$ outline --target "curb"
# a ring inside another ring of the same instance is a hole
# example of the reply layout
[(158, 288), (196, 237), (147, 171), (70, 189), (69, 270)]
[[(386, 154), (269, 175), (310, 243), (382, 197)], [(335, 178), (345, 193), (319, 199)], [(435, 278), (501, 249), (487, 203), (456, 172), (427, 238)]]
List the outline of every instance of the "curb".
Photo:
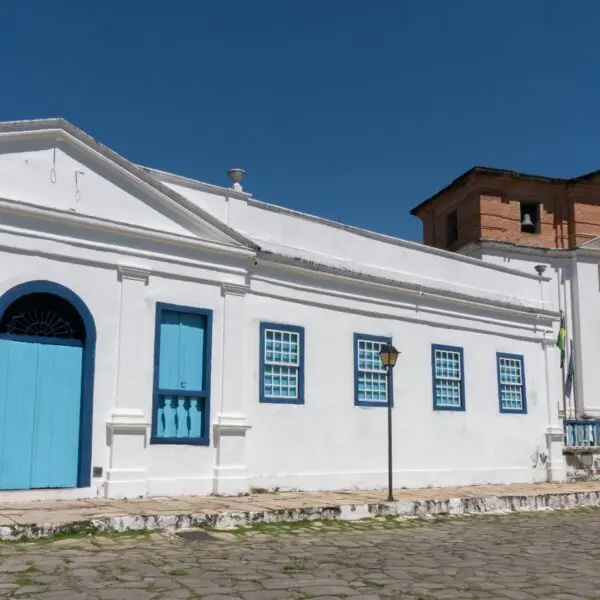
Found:
[(49, 520), (39, 523), (0, 526), (0, 540), (39, 539), (59, 534), (66, 535), (92, 535), (102, 533), (116, 533), (130, 531), (164, 531), (173, 532), (186, 529), (208, 527), (225, 530), (265, 523), (295, 522), (307, 520), (334, 519), (349, 521), (384, 516), (394, 516), (407, 518), (445, 515), (507, 514), (508, 513), (561, 510), (600, 506), (600, 491), (584, 492), (454, 498), (439, 500), (416, 500), (385, 503), (332, 505), (328, 506), (262, 511), (249, 511), (210, 513), (176, 514), (172, 515), (156, 514), (126, 515), (58, 523)]

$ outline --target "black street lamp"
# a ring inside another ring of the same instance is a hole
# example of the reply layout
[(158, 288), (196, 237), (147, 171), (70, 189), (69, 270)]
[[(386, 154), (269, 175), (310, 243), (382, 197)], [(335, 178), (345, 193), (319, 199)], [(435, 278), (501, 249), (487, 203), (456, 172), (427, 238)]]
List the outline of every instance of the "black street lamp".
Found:
[(399, 353), (397, 349), (392, 344), (386, 344), (380, 351), (379, 356), (381, 361), (387, 372), (387, 397), (388, 419), (388, 502), (394, 502), (393, 491), (392, 456), (392, 405), (391, 401), (392, 397), (392, 371), (396, 363)]

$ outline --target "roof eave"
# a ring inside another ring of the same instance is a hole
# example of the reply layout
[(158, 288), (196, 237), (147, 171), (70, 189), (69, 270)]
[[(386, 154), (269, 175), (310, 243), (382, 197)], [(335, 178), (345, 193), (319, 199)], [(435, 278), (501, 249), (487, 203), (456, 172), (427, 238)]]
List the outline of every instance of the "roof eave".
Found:
[(456, 188), (467, 180), (475, 173), (485, 175), (503, 175), (518, 179), (523, 179), (535, 181), (540, 181), (548, 183), (559, 183), (563, 184), (572, 180), (561, 178), (555, 178), (496, 168), (480, 166), (474, 166), (455, 179), (449, 184), (419, 204), (410, 211), (410, 214), (418, 217), (422, 209), (436, 199), (446, 193)]

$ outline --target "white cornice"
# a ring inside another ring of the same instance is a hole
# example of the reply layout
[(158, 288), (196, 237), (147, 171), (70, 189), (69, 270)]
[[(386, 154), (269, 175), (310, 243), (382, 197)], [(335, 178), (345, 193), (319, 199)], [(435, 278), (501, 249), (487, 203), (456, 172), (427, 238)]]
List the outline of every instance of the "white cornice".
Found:
[[(266, 284), (291, 290), (297, 299), (298, 292), (328, 297), (328, 301), (323, 303), (330, 307), (340, 308), (337, 304), (331, 303), (330, 298), (338, 298), (345, 301), (364, 303), (372, 305), (372, 309), (367, 310), (361, 309), (356, 312), (373, 314), (378, 317), (385, 315), (389, 317), (391, 309), (413, 312), (419, 314), (433, 315), (446, 318), (454, 318), (482, 324), (500, 326), (525, 332), (537, 331), (541, 335), (553, 335), (552, 323), (554, 319), (545, 318), (545, 325), (540, 324), (541, 319), (529, 315), (526, 322), (514, 321), (515, 313), (508, 311), (499, 314), (504, 316), (496, 318), (489, 316), (481, 316), (473, 312), (466, 312), (454, 309), (428, 306), (421, 301), (421, 296), (416, 297), (411, 301), (378, 297), (376, 293), (355, 293), (335, 290), (320, 286), (314, 286), (255, 274), (252, 278), (253, 282)], [(251, 293), (262, 295), (276, 295), (283, 298), (285, 294), (280, 293), (266, 293), (255, 286)], [(421, 317), (421, 321), (426, 323), (430, 322), (429, 318)], [(506, 315), (513, 321), (505, 321)], [(348, 308), (349, 313), (355, 309)], [(541, 342), (542, 338), (536, 340)]]
[[(519, 316), (498, 313), (498, 318), (489, 317), (485, 318), (477, 317), (471, 312), (462, 312), (457, 308), (450, 305), (446, 308), (430, 309), (416, 303), (398, 302), (383, 300), (375, 295), (352, 298), (340, 293), (329, 293), (324, 289), (317, 290), (312, 294), (290, 294), (286, 284), (274, 280), (271, 286), (264, 286), (265, 280), (257, 278), (252, 291), (253, 295), (315, 307), (344, 312), (355, 317), (358, 315), (366, 317), (426, 326), (446, 331), (450, 330), (480, 334), (500, 335), (507, 339), (525, 341), (541, 344), (544, 332), (544, 328), (529, 320), (528, 324), (521, 324)], [(345, 300), (354, 300), (351, 304)]]
[[(189, 268), (216, 271), (220, 274), (227, 273), (244, 277), (248, 276), (245, 268), (193, 259), (152, 251), (136, 249), (130, 247), (91, 241), (61, 235), (35, 231), (0, 225), (0, 232), (13, 237), (4, 241), (0, 235), (0, 248), (8, 252), (25, 252), (47, 257), (56, 260), (75, 262), (114, 269), (123, 256), (128, 256), (170, 264)], [(42, 250), (38, 243), (31, 247), (27, 244), (18, 245), (19, 240), (40, 240), (53, 244), (64, 245), (64, 250)], [(93, 258), (80, 256), (74, 257), (72, 251), (72, 246), (96, 253)], [(155, 275), (173, 276), (173, 272), (164, 268), (153, 268), (151, 272)], [(184, 278), (204, 282), (208, 281), (203, 277), (198, 278), (188, 276)]]
[[(536, 274), (529, 274), (522, 271), (501, 265), (486, 263), (478, 259), (451, 251), (436, 248), (419, 243), (372, 231), (353, 226), (347, 225), (321, 217), (312, 215), (291, 209), (278, 206), (251, 198), (247, 198), (248, 204), (271, 212), (287, 215), (320, 224), (373, 240), (437, 256), (456, 261), (478, 266), (495, 271), (508, 273), (528, 279), (540, 279)], [(257, 241), (260, 246), (260, 240)]]
[(515, 303), (491, 299), (448, 290), (440, 289), (420, 284), (414, 284), (349, 270), (309, 261), (265, 252), (260, 252), (259, 257), (263, 262), (282, 268), (310, 272), (313, 276), (337, 280), (353, 281), (367, 283), (372, 286), (413, 296), (417, 298), (449, 302), (462, 305), (471, 308), (479, 308), (484, 307), (493, 311), (516, 315), (527, 316), (531, 318), (545, 318), (549, 320), (558, 320), (560, 316), (556, 311), (534, 306), (528, 307)]
[(127, 236), (144, 238), (159, 242), (192, 248), (207, 251), (224, 252), (237, 255), (251, 257), (255, 255), (255, 251), (238, 246), (163, 232), (156, 230), (78, 214), (73, 212), (39, 206), (23, 202), (0, 197), (0, 212), (4, 211), (44, 220), (64, 223), (76, 226), (114, 233), (119, 233)]
[[(552, 259), (567, 260), (573, 258), (590, 258), (596, 261), (599, 257), (600, 253), (600, 248), (595, 248), (587, 245), (595, 241), (596, 238), (579, 247), (570, 249), (543, 248), (517, 245), (508, 243), (488, 240), (482, 240), (475, 242), (469, 244), (460, 249), (460, 252), (473, 252), (479, 250), (496, 250), (504, 256), (527, 257), (534, 259)], [(549, 278), (542, 278), (546, 282)]]

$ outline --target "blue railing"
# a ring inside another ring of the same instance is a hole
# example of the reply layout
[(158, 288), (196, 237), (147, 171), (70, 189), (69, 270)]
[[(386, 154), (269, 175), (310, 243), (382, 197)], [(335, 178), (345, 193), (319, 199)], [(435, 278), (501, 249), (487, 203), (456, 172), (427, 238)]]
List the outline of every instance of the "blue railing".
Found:
[(588, 447), (600, 445), (600, 420), (581, 420), (569, 419), (564, 421), (565, 445), (572, 447)]

